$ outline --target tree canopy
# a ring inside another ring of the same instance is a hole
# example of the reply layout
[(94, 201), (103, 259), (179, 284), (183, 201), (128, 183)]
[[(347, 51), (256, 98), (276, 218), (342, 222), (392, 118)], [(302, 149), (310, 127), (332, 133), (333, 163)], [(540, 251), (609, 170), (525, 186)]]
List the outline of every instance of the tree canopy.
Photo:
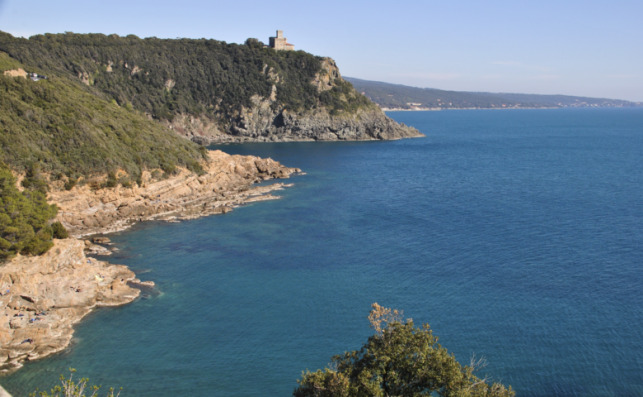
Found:
[[(51, 388), (49, 392), (45, 391), (36, 391), (29, 394), (29, 397), (97, 397), (102, 386), (90, 385), (88, 378), (81, 378), (76, 381), (73, 378), (73, 374), (77, 371), (70, 367), (70, 375), (67, 380), (63, 375), (60, 375), (60, 385), (56, 385)], [(110, 397), (118, 397), (122, 388), (115, 394), (114, 388), (110, 388), (105, 396)]]
[(463, 366), (443, 347), (438, 342), (438, 338), (434, 336), (428, 324), (416, 327), (411, 319), (403, 321), (401, 312), (383, 307), (374, 302), (369, 318), (375, 332), (358, 351), (347, 352), (333, 357), (331, 368), (303, 373), (293, 394), (295, 397), (404, 396), (428, 396), (433, 395), (467, 397), (506, 397), (515, 395), (513, 390), (499, 383), (489, 384), (486, 379), (481, 379), (474, 375), (475, 366)]

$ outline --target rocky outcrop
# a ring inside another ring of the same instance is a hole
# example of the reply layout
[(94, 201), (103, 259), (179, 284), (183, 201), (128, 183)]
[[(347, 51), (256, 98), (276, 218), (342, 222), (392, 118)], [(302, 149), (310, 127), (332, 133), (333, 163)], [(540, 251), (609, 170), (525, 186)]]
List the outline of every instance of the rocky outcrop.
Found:
[[(205, 116), (179, 115), (172, 120), (164, 122), (178, 134), (202, 144), (233, 142), (274, 142), (297, 141), (349, 141), (372, 140), (392, 140), (425, 136), (416, 129), (396, 122), (385, 115), (381, 109), (373, 103), (361, 106), (357, 109), (332, 112), (326, 107), (296, 111), (285, 108), (277, 103), (277, 84), (273, 85), (269, 97), (253, 96), (250, 107), (243, 107), (234, 119), (225, 121), (211, 119)], [(329, 58), (323, 58), (321, 70), (310, 83), (320, 92), (329, 91), (338, 84), (344, 82), (334, 61)], [(355, 97), (361, 95), (350, 88), (347, 95)], [(274, 82), (278, 82), (281, 76), (268, 74)]]
[(73, 332), (73, 326), (96, 307), (121, 305), (133, 301), (141, 292), (127, 284), (135, 280), (135, 274), (125, 266), (109, 264), (92, 258), (87, 258), (84, 253), (85, 242), (75, 239), (55, 240), (54, 247), (40, 257), (29, 257), (19, 256), (4, 264), (0, 269), (0, 369), (5, 370), (20, 367), (23, 361), (41, 358), (64, 349), (70, 342)]
[(4, 76), (15, 77), (21, 77), (25, 78), (27, 77), (27, 73), (24, 69), (20, 68), (12, 70), (5, 70), (3, 73)]
[(284, 109), (278, 112), (273, 110), (265, 99), (254, 98), (254, 108), (244, 108), (236, 122), (230, 125), (228, 129), (224, 129), (217, 123), (204, 117), (185, 115), (175, 117), (169, 127), (182, 136), (204, 145), (216, 143), (313, 141), (353, 141), (376, 140), (393, 140), (425, 136), (415, 129), (396, 122), (386, 116), (382, 111), (374, 109), (361, 110), (351, 115), (334, 116), (323, 110), (310, 111), (306, 113), (297, 113)]
[(76, 237), (122, 230), (137, 222), (148, 220), (171, 220), (195, 218), (207, 215), (225, 213), (240, 205), (248, 202), (275, 198), (270, 192), (286, 187), (282, 182), (264, 186), (252, 186), (256, 182), (276, 178), (287, 178), (300, 169), (286, 167), (273, 160), (250, 156), (234, 156), (218, 151), (211, 151), (209, 162), (205, 166), (205, 173), (199, 176), (186, 170), (180, 170), (176, 175), (156, 181), (148, 171), (143, 174), (143, 186), (136, 186), (127, 188), (120, 186), (110, 189), (92, 190), (88, 185), (76, 187), (69, 191), (62, 190), (50, 193), (49, 199), (59, 207), (58, 220)]

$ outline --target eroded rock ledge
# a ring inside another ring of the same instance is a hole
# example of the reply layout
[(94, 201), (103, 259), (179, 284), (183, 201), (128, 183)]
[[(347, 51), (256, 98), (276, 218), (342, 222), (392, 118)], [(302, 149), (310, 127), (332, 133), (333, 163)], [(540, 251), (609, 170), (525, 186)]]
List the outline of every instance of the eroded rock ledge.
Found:
[(69, 191), (55, 191), (50, 193), (50, 200), (60, 207), (58, 218), (75, 238), (55, 241), (55, 246), (43, 256), (35, 257), (17, 256), (0, 267), (0, 370), (18, 369), (23, 361), (41, 358), (64, 349), (71, 341), (74, 325), (96, 307), (120, 305), (133, 301), (140, 293), (136, 286), (142, 284), (131, 270), (121, 265), (113, 265), (85, 256), (85, 242), (76, 238), (88, 235), (122, 230), (139, 221), (157, 219), (186, 219), (230, 211), (236, 206), (253, 201), (278, 198), (270, 193), (286, 187), (282, 182), (264, 186), (253, 186), (254, 183), (273, 178), (285, 178), (301, 170), (286, 167), (273, 160), (249, 156), (234, 156), (218, 151), (212, 151), (204, 174), (199, 176), (184, 170), (167, 179), (153, 180), (149, 173), (144, 174), (142, 187), (91, 190), (88, 186), (76, 187)]
[(254, 183), (275, 178), (287, 178), (300, 169), (286, 167), (273, 160), (250, 156), (229, 155), (220, 151), (210, 151), (210, 160), (203, 175), (199, 176), (186, 170), (181, 170), (178, 174), (166, 179), (153, 181), (149, 173), (143, 175), (143, 187), (101, 189), (93, 192), (88, 186), (77, 187), (69, 191), (59, 191), (50, 194), (50, 200), (59, 206), (58, 218), (73, 236), (78, 237), (94, 234), (112, 232), (125, 229), (137, 222), (147, 220), (162, 220), (187, 219), (227, 212), (246, 202), (278, 198), (270, 193), (288, 186), (280, 182), (265, 186), (253, 186)]

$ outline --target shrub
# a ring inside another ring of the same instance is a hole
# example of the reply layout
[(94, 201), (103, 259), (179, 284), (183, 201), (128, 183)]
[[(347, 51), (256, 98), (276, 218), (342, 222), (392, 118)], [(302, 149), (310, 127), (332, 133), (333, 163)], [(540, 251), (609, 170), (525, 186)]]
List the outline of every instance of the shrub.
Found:
[[(70, 368), (71, 373), (68, 380), (62, 374), (60, 377), (61, 385), (57, 385), (51, 388), (50, 392), (44, 391), (36, 391), (28, 395), (31, 397), (86, 397), (86, 389), (90, 397), (97, 397), (101, 386), (88, 386), (89, 382), (89, 378), (82, 378), (77, 381), (73, 381), (73, 374), (77, 370)], [(114, 394), (114, 389), (110, 388), (106, 396), (109, 397), (117, 397), (120, 395), (120, 391), (116, 394)]]
[(458, 363), (453, 355), (440, 345), (427, 324), (416, 328), (412, 320), (403, 321), (401, 312), (382, 307), (375, 302), (369, 318), (372, 327), (376, 332), (359, 351), (347, 352), (332, 358), (332, 369), (327, 368), (323, 371), (305, 372), (298, 382), (299, 386), (293, 393), (295, 397), (322, 396), (414, 396), (427, 395), (474, 397), (510, 397), (514, 395), (513, 390), (499, 383), (489, 384), (486, 379), (480, 379), (473, 374), (475, 365), (463, 366)]
[(51, 228), (53, 233), (53, 238), (58, 239), (65, 239), (69, 237), (68, 231), (66, 229), (59, 221), (57, 221), (51, 224)]

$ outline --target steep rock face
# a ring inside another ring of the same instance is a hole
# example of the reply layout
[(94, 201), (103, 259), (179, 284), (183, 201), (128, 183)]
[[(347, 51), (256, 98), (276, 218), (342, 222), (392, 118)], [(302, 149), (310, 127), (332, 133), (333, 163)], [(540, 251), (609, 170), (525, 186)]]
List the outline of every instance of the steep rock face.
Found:
[[(201, 144), (229, 142), (330, 141), (392, 140), (425, 136), (414, 128), (396, 122), (385, 115), (381, 109), (372, 103), (365, 104), (355, 109), (330, 111), (328, 107), (319, 107), (312, 109), (295, 111), (280, 105), (277, 101), (277, 84), (281, 77), (267, 73), (274, 82), (271, 93), (267, 98), (255, 94), (251, 99), (252, 106), (248, 107), (243, 106), (235, 118), (228, 122), (214, 121), (204, 116), (180, 115), (165, 123), (177, 133)], [(310, 82), (319, 92), (329, 91), (341, 84), (346, 84), (333, 60), (325, 57), (321, 62), (322, 68)], [(339, 102), (352, 103), (347, 97), (355, 97), (361, 95), (351, 88), (348, 92), (339, 96)]]
[(201, 144), (240, 142), (276, 142), (299, 141), (350, 141), (373, 140), (393, 140), (425, 136), (415, 129), (395, 122), (378, 109), (361, 109), (350, 115), (332, 115), (324, 109), (298, 113), (286, 109), (272, 110), (270, 99), (260, 98), (253, 98), (254, 106), (250, 108), (243, 108), (238, 118), (224, 130), (219, 124), (206, 118), (183, 115), (175, 118), (169, 125), (178, 134)]
[(44, 255), (37, 257), (19, 256), (0, 266), (0, 320), (0, 369), (4, 370), (19, 367), (23, 361), (38, 359), (64, 349), (70, 342), (73, 332), (73, 325), (98, 306), (114, 306), (132, 302), (141, 292), (127, 284), (135, 280), (135, 274), (125, 266), (109, 264), (92, 258), (87, 258), (84, 253), (85, 242), (73, 239), (55, 240), (54, 246)]

